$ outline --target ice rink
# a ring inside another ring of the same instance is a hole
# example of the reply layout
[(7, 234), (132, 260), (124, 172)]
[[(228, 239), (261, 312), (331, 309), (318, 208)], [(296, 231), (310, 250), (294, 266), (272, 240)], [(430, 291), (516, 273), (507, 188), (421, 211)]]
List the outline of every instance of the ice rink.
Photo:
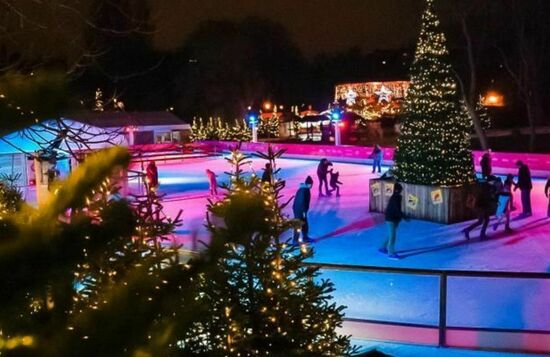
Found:
[[(394, 261), (379, 253), (377, 249), (386, 232), (382, 215), (368, 213), (368, 179), (374, 176), (369, 165), (334, 163), (334, 170), (340, 172), (341, 197), (318, 197), (316, 172), (317, 161), (282, 159), (277, 164), (281, 171), (278, 177), (286, 180), (285, 197), (290, 198), (303, 180), (310, 174), (315, 180), (309, 217), (310, 234), (315, 240), (313, 247), (315, 251), (314, 262), (356, 265), (386, 266), (431, 269), (538, 272), (550, 272), (550, 219), (546, 218), (547, 200), (544, 196), (544, 179), (535, 179), (532, 197), (534, 215), (526, 219), (518, 219), (521, 207), (518, 190), (515, 199), (517, 209), (512, 216), (512, 234), (488, 229), (489, 240), (480, 241), (477, 237), (479, 231), (472, 231), (472, 240), (466, 241), (460, 232), (468, 223), (445, 225), (421, 221), (404, 222), (399, 228), (396, 251), (405, 259)], [(550, 330), (550, 281), (491, 278), (448, 278), (448, 326), (542, 330)], [(438, 276), (421, 276), (397, 274), (342, 271), (325, 271), (323, 275), (335, 281), (337, 291), (333, 294), (337, 302), (347, 306), (346, 315), (351, 318), (381, 320), (414, 324), (438, 325)], [(222, 157), (200, 159), (189, 159), (175, 163), (157, 162), (160, 179), (160, 192), (165, 193), (165, 210), (172, 215), (182, 208), (183, 225), (177, 232), (174, 242), (191, 249), (194, 239), (209, 240), (204, 226), (205, 210), (208, 197), (208, 182), (204, 171), (208, 168), (219, 174), (219, 183), (227, 179), (223, 172), (231, 168)], [(249, 168), (260, 173), (264, 162), (255, 158)]]

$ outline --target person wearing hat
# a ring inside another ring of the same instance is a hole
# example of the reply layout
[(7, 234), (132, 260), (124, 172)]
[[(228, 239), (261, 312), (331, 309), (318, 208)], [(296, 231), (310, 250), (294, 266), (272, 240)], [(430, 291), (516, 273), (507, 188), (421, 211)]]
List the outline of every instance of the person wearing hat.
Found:
[[(313, 185), (313, 179), (309, 175), (304, 182), (305, 183), (301, 183), (299, 188), (295, 195), (293, 203), (293, 210), (294, 218), (301, 221), (302, 225), (301, 230), (302, 234), (302, 238), (301, 242), (308, 242), (312, 241), (308, 234), (309, 230), (307, 216), (309, 209), (311, 197), (311, 193), (310, 191)], [(294, 229), (293, 243), (296, 244), (301, 243), (299, 238), (300, 234), (300, 229)]]
[(395, 246), (397, 230), (398, 226), (402, 219), (408, 220), (405, 216), (402, 210), (402, 185), (399, 183), (395, 183), (392, 196), (390, 198), (385, 211), (385, 219), (388, 230), (388, 234), (382, 245), (379, 249), (380, 253), (388, 254), (389, 259), (398, 259), (402, 258), (395, 252)]
[(532, 215), (531, 200), (530, 194), (532, 189), (532, 183), (530, 171), (527, 165), (521, 161), (517, 161), (516, 165), (518, 168), (518, 180), (515, 186), (514, 191), (515, 191), (519, 188), (521, 193), (522, 211), (522, 216), (527, 217)]

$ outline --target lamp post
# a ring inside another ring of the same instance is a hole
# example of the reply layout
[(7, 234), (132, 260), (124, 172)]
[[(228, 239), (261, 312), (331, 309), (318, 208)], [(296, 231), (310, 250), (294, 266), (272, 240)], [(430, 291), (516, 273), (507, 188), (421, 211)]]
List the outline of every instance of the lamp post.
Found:
[(252, 141), (253, 143), (257, 143), (258, 142), (257, 135), (257, 122), (258, 116), (255, 114), (257, 113), (249, 112), (248, 117), (249, 124), (252, 130)]
[(334, 125), (335, 129), (335, 146), (340, 146), (341, 144), (341, 136), (340, 125), (342, 117), (342, 112), (339, 106), (334, 106), (331, 111), (331, 121)]

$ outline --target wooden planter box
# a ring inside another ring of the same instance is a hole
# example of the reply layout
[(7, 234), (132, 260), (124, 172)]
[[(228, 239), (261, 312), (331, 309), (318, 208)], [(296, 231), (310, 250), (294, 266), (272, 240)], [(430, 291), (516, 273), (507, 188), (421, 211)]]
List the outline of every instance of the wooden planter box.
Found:
[[(435, 222), (448, 224), (460, 222), (476, 218), (474, 209), (478, 186), (475, 183), (466, 185), (449, 187), (450, 186), (432, 186), (400, 183), (403, 187), (403, 193), (402, 208), (406, 215), (411, 218), (431, 221)], [(395, 181), (391, 180), (371, 179), (369, 182), (369, 211), (383, 213), (392, 194)]]

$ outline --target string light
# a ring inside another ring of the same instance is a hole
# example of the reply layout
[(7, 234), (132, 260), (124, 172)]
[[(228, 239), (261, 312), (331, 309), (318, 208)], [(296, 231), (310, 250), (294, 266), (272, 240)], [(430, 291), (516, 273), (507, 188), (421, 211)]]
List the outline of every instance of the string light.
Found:
[(414, 184), (437, 185), (458, 185), (473, 181), (474, 172), (470, 149), (470, 133), (472, 129), (472, 123), (460, 99), (449, 58), (445, 36), (439, 28), (439, 20), (433, 9), (433, 0), (427, 0), (427, 7), (422, 16), (422, 26), (411, 71), (411, 83), (407, 94), (403, 121), (395, 155), (395, 176), (401, 181)]

